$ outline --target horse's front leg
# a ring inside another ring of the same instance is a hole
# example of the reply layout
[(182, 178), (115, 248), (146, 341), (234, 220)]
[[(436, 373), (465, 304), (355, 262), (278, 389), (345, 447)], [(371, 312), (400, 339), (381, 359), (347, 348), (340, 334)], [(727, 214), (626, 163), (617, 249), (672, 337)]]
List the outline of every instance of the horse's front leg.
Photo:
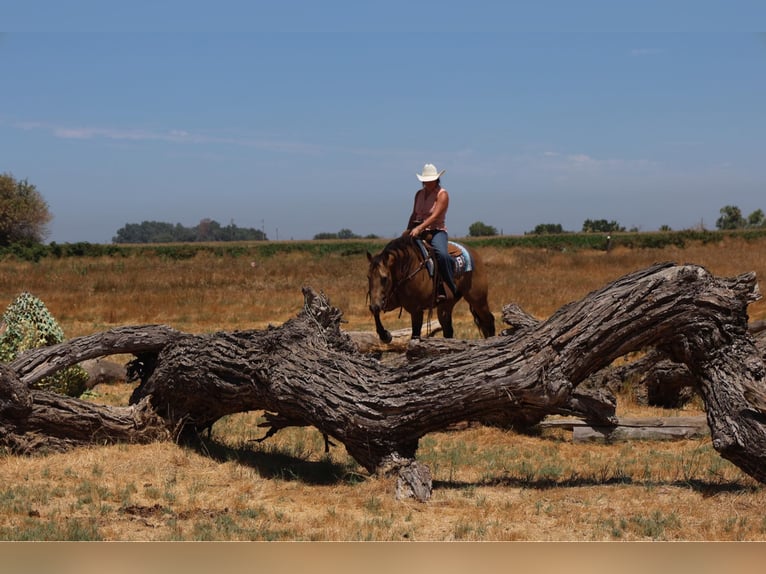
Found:
[(413, 339), (419, 339), (421, 335), (422, 326), (423, 322), (423, 310), (419, 310), (411, 312), (411, 324), (412, 328), (411, 337)]
[(448, 303), (443, 303), (437, 307), (437, 315), (440, 325), (442, 326), (444, 338), (453, 338), (454, 333), (452, 321), (452, 312), (453, 306)]
[(388, 330), (384, 328), (380, 318), (380, 313), (381, 312), (377, 311), (373, 313), (377, 333), (382, 342), (390, 344), (393, 338), (391, 334)]

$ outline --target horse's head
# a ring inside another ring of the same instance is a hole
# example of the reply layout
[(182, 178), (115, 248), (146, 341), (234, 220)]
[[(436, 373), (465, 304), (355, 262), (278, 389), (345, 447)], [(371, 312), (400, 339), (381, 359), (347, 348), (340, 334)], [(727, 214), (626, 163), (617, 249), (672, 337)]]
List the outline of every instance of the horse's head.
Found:
[(383, 328), (380, 318), (380, 313), (392, 310), (402, 306), (406, 295), (406, 288), (413, 276), (420, 268), (414, 241), (407, 233), (390, 241), (380, 253), (374, 256), (367, 252), (369, 262), (368, 277), (368, 298), (371, 311), (375, 319), (377, 333), (382, 340), (388, 344), (391, 340), (391, 334)]
[(368, 298), (371, 312), (375, 314), (395, 308), (392, 304), (395, 298), (394, 287), (394, 278), (392, 274), (392, 258), (390, 253), (384, 252), (374, 256), (368, 252), (367, 255), (369, 261), (368, 278)]
[(377, 334), (383, 342), (390, 343), (392, 339), (391, 333), (383, 327), (380, 317), (381, 313), (398, 307), (396, 290), (395, 277), (392, 271), (395, 258), (390, 251), (385, 250), (379, 254), (374, 256), (367, 252), (369, 262), (368, 277), (368, 294), (369, 308), (374, 317)]

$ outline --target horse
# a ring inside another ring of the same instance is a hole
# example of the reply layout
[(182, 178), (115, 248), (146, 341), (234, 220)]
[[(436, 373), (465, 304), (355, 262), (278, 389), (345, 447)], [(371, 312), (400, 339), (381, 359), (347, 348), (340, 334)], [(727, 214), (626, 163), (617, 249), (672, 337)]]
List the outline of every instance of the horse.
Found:
[[(452, 311), (457, 301), (449, 289), (445, 289), (447, 297), (441, 301), (437, 299), (438, 269), (430, 248), (420, 239), (414, 239), (405, 232), (402, 236), (392, 239), (378, 255), (366, 254), (369, 261), (368, 280), (368, 292), (369, 308), (374, 317), (377, 335), (385, 343), (391, 343), (392, 335), (382, 324), (379, 314), (399, 308), (405, 309), (411, 316), (411, 338), (420, 338), (424, 310), (436, 308), (438, 319), (443, 329), (443, 337), (453, 338)], [(450, 241), (449, 249), (454, 270), (454, 279), (461, 298), (466, 299), (475, 323), (484, 337), (495, 336), (494, 317), (488, 305), (488, 281), (483, 261), (474, 250)]]

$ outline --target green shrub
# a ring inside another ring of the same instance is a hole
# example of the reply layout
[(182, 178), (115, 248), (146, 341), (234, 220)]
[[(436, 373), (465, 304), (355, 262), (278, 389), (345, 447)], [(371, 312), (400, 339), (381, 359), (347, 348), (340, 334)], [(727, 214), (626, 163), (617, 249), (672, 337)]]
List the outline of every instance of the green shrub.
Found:
[[(65, 340), (63, 331), (41, 300), (27, 292), (23, 292), (7, 308), (0, 321), (0, 361), (7, 363), (14, 360), (24, 351), (60, 343)], [(78, 364), (64, 369), (35, 383), (33, 387), (43, 389), (74, 397), (79, 396), (84, 392), (88, 378), (87, 374)]]

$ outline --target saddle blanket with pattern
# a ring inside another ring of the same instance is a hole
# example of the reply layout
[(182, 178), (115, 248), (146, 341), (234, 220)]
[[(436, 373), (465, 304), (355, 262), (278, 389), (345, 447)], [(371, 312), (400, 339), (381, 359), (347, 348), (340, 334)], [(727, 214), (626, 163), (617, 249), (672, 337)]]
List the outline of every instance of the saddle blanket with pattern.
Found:
[[(473, 270), (473, 261), (467, 249), (462, 245), (456, 242), (448, 241), (448, 252), (451, 257), (455, 278), (465, 273)], [(418, 239), (416, 241), (426, 262), (430, 277), (433, 276), (435, 267), (433, 259), (430, 255), (428, 248), (422, 240)]]

